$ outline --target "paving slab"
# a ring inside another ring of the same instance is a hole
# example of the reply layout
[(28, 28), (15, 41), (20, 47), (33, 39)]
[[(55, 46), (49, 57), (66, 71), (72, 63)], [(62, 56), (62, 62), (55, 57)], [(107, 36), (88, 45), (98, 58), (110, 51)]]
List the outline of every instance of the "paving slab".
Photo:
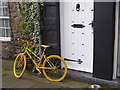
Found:
[(5, 60), (3, 60), (2, 63), (2, 88), (88, 88), (91, 84), (83, 82), (77, 81), (66, 79), (62, 80), (64, 81), (58, 82), (53, 82), (49, 81), (44, 77), (43, 76), (39, 77), (34, 73), (33, 73), (30, 71), (29, 70), (25, 71), (25, 72), (22, 78), (20, 79), (18, 79), (14, 77), (12, 69), (13, 65), (13, 61)]

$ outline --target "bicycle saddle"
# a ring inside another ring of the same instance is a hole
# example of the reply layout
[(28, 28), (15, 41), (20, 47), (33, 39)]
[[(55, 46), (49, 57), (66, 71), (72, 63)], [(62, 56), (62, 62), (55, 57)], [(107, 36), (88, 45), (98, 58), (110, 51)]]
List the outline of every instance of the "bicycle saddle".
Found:
[(41, 47), (47, 48), (51, 46), (48, 45), (41, 45)]

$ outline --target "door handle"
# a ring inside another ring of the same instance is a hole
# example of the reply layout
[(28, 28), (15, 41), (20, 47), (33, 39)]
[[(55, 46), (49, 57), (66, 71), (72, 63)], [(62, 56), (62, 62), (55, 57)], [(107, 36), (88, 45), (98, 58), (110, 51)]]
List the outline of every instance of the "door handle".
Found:
[(88, 24), (91, 25), (92, 28), (94, 28), (94, 22), (93, 21), (90, 23)]
[(84, 28), (86, 26), (82, 24), (72, 24), (74, 25), (70, 25), (74, 28)]

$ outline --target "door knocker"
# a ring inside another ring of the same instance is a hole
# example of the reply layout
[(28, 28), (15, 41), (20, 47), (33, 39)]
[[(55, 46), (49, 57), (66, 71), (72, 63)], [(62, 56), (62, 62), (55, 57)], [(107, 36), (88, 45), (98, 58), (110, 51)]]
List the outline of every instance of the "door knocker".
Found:
[(76, 10), (79, 11), (80, 11), (80, 4), (76, 4)]

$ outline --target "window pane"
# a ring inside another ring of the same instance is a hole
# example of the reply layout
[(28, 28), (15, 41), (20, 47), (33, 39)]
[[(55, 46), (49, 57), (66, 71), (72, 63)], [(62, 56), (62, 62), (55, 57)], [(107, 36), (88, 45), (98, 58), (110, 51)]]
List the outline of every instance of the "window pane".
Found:
[(7, 19), (0, 19), (0, 27), (9, 27), (9, 20)]
[(7, 0), (4, 0), (4, 2), (2, 2), (2, 6), (8, 6)]
[(4, 19), (4, 27), (8, 27), (8, 22), (9, 24), (8, 20), (9, 19)]
[(10, 30), (8, 29), (6, 29), (6, 37), (10, 37)]
[(0, 19), (0, 27), (2, 27), (2, 19)]
[(3, 8), (3, 16), (8, 16), (8, 9), (7, 8)]
[(5, 22), (3, 18), (2, 21), (2, 27), (5, 27)]
[(9, 20), (7, 19), (2, 19), (2, 27), (9, 27)]
[(1, 5), (1, 0), (0, 1), (0, 7)]
[(2, 29), (0, 27), (0, 37), (2, 37)]
[(4, 24), (6, 25), (3, 27), (9, 27), (9, 20), (5, 19), (4, 21), (6, 22)]
[(1, 0), (3, 1), (0, 0), (0, 16), (4, 17), (0, 19), (0, 37), (10, 37), (10, 33), (9, 24), (9, 18), (8, 18), (3, 18), (7, 16), (8, 17), (9, 13), (8, 15), (8, 2), (7, 1), (9, 0)]
[(2, 16), (2, 8), (0, 8), (0, 16)]
[(5, 37), (5, 29), (2, 29), (2, 37)]

